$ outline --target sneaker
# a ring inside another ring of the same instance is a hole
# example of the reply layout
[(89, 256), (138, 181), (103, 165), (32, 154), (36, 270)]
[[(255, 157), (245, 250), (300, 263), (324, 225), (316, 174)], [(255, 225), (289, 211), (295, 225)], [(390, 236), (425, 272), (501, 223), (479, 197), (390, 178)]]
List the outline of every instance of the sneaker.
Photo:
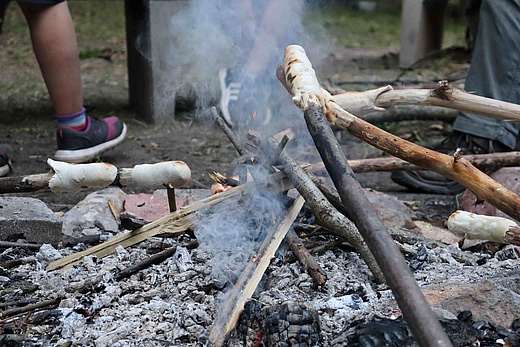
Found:
[[(414, 171), (393, 171), (390, 178), (395, 182), (414, 191), (420, 192), (440, 194), (455, 195), (463, 192), (466, 188), (460, 184), (437, 173), (425, 170), (418, 170)], [(453, 153), (457, 148), (461, 149), (463, 154), (481, 154), (507, 151), (508, 149), (500, 143), (460, 132), (454, 132), (433, 150), (445, 153)]]
[(61, 161), (72, 163), (80, 163), (89, 161), (97, 155), (107, 150), (112, 148), (122, 142), (126, 135), (127, 129), (126, 125), (120, 120), (114, 116), (101, 120), (87, 116), (87, 124), (85, 130), (81, 131), (77, 131), (69, 128), (58, 129), (57, 134), (57, 139), (58, 149), (54, 155), (54, 159)]
[(268, 106), (268, 93), (263, 87), (261, 82), (251, 78), (244, 77), (238, 74), (237, 70), (220, 69), (218, 73), (221, 93), (220, 102), (220, 108), (223, 116), (229, 126), (263, 126), (268, 124), (271, 119), (272, 115), (270, 108)]
[(12, 172), (12, 168), (10, 160), (5, 152), (0, 150), (0, 177), (6, 176), (7, 175)]

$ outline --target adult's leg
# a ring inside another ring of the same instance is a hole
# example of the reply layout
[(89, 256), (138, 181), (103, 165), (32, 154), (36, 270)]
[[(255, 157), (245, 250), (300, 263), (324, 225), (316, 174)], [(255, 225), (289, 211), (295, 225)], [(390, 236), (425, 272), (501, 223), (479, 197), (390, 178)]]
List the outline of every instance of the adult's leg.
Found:
[(69, 115), (81, 111), (83, 107), (83, 95), (78, 47), (74, 25), (67, 2), (63, 1), (53, 5), (47, 5), (25, 2), (18, 2), (26, 18), (30, 31), (33, 48), (45, 82), (56, 114), (61, 115)]
[[(466, 82), (465, 89), (478, 95), (509, 102), (520, 104), (520, 0), (505, 0), (499, 1), (483, 0), (481, 5), (477, 36), (471, 63)], [(490, 118), (472, 114), (462, 113), (455, 121), (453, 130), (499, 142), (509, 148), (514, 149), (520, 128), (520, 124)]]

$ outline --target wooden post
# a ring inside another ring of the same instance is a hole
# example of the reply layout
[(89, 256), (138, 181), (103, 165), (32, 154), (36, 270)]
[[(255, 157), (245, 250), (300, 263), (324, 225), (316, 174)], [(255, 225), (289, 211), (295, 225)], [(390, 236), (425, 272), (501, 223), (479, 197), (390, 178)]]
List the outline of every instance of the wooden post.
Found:
[(129, 98), (130, 107), (134, 109), (140, 117), (149, 122), (154, 122), (174, 116), (175, 106), (175, 97), (166, 101), (161, 99), (161, 73), (160, 68), (169, 58), (169, 45), (165, 45), (169, 34), (169, 25), (172, 15), (189, 4), (188, 0), (156, 0), (152, 1), (134, 0), (125, 0), (126, 31), (128, 64)]
[(443, 19), (447, 1), (445, 0), (402, 0), (401, 33), (401, 47), (399, 65), (403, 68), (409, 68), (416, 62), (430, 53), (441, 48), (443, 33)]

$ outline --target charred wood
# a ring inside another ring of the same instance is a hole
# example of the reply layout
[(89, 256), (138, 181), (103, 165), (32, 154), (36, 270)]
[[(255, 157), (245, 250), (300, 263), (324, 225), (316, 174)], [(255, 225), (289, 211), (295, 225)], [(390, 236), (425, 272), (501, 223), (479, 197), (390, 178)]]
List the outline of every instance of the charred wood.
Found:
[(286, 236), (286, 239), (291, 249), (300, 262), (304, 265), (308, 273), (312, 277), (315, 287), (321, 287), (326, 283), (327, 277), (326, 273), (317, 262), (316, 260), (305, 247), (302, 241), (293, 229), (290, 229)]

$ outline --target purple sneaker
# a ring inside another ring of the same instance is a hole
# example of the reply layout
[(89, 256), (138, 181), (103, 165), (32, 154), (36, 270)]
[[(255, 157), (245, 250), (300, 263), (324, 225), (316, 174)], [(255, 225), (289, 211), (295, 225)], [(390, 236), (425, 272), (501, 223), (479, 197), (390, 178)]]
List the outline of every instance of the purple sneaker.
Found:
[(12, 170), (11, 163), (8, 157), (5, 153), (5, 152), (0, 150), (0, 177), (2, 177), (8, 175)]
[(127, 129), (126, 125), (120, 120), (114, 116), (101, 120), (87, 116), (87, 124), (85, 130), (81, 131), (77, 131), (69, 128), (58, 129), (57, 134), (57, 139), (58, 149), (54, 155), (54, 159), (61, 161), (72, 163), (77, 163), (88, 162), (97, 155), (107, 150), (112, 148), (122, 142), (126, 135)]

